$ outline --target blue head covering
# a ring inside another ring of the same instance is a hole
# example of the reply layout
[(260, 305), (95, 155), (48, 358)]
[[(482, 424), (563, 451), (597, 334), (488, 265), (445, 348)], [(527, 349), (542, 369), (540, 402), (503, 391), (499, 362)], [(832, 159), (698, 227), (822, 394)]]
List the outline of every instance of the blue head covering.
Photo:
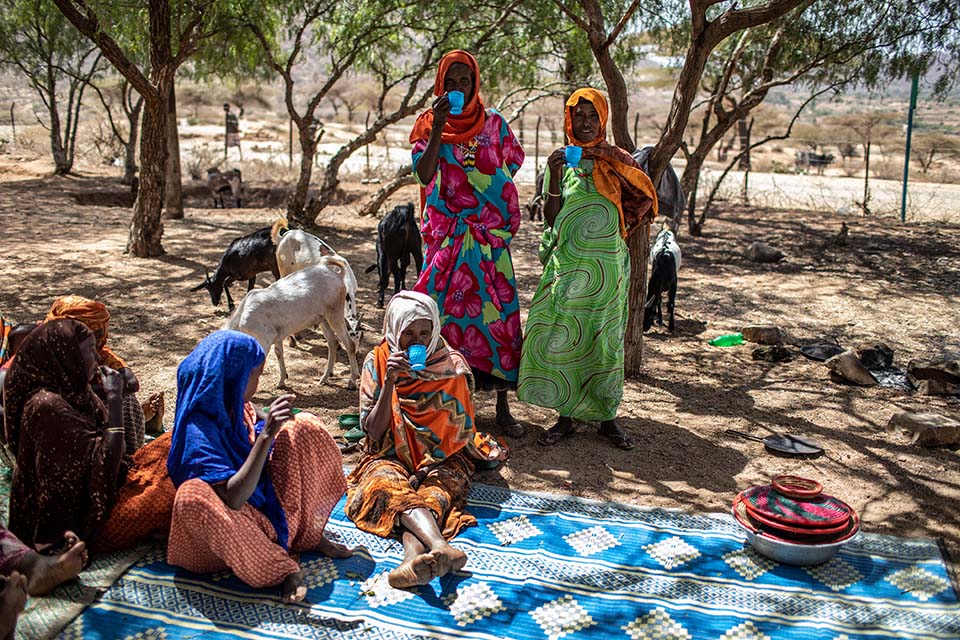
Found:
[[(178, 393), (175, 419), (167, 465), (170, 478), (176, 487), (195, 477), (213, 485), (226, 481), (239, 470), (252, 449), (244, 419), (244, 395), (251, 372), (265, 360), (265, 352), (252, 337), (236, 331), (220, 330), (203, 339), (179, 366), (177, 374)], [(248, 502), (266, 516), (274, 526), (279, 544), (286, 549), (288, 545), (288, 524), (268, 473), (265, 468), (256, 487)]]

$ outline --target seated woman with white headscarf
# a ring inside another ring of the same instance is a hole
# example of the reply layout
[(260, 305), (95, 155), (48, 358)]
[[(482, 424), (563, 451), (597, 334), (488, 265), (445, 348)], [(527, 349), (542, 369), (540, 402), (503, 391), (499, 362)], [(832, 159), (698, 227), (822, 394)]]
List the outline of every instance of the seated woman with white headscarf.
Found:
[[(384, 318), (384, 339), (366, 358), (361, 376), (360, 395), (361, 426), (366, 434), (366, 454), (348, 479), (346, 514), (362, 530), (384, 537), (397, 536), (404, 542), (404, 561), (389, 574), (389, 584), (400, 589), (428, 583), (432, 578), (460, 570), (468, 560), (464, 552), (448, 544), (462, 529), (476, 524), (476, 518), (463, 511), (474, 470), (474, 460), (506, 459), (507, 451), (502, 444), (475, 430), (473, 397), (474, 383), (469, 364), (459, 352), (449, 348), (440, 334), (439, 311), (431, 296), (406, 290), (392, 297)], [(407, 351), (413, 344), (426, 347), (426, 362), (423, 370), (412, 370)]]

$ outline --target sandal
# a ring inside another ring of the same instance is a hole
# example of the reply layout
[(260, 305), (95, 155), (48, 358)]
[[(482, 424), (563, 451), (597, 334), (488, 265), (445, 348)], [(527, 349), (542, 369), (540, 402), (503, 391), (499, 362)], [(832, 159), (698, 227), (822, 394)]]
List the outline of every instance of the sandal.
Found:
[(618, 448), (624, 450), (631, 450), (635, 447), (635, 443), (630, 438), (627, 433), (617, 426), (614, 426), (614, 431), (605, 431), (602, 426), (598, 431), (600, 435), (609, 440)]
[(351, 453), (358, 449), (360, 442), (356, 440), (352, 442), (342, 438), (336, 438), (335, 441), (339, 450), (341, 454), (346, 454)]
[(551, 446), (573, 435), (576, 431), (575, 427), (571, 424), (569, 428), (563, 431), (559, 422), (538, 437), (538, 444), (545, 446)]

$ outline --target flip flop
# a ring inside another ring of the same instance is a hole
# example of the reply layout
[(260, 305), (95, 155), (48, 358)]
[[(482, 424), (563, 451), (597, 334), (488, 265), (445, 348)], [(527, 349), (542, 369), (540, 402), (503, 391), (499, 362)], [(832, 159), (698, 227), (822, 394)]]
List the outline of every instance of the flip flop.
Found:
[(366, 435), (362, 429), (358, 426), (350, 429), (343, 434), (343, 438), (351, 442), (357, 442), (364, 439)]
[(347, 454), (356, 451), (359, 446), (359, 441), (350, 442), (342, 439), (336, 439), (335, 441), (341, 454)]
[(618, 430), (614, 432), (606, 432), (601, 430), (597, 431), (600, 435), (609, 440), (617, 447), (623, 450), (631, 450), (635, 447), (635, 443), (630, 438), (626, 432), (618, 428)]
[(576, 431), (575, 427), (571, 426), (567, 431), (561, 431), (558, 424), (555, 425), (540, 435), (537, 441), (541, 446), (551, 446), (573, 435)]

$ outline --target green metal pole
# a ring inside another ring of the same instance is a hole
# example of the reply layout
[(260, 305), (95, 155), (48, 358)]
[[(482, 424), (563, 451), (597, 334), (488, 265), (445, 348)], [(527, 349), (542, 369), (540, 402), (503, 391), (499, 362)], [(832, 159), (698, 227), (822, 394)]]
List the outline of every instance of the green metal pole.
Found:
[(905, 223), (906, 203), (909, 169), (909, 165), (914, 114), (917, 104), (919, 74), (915, 72), (912, 78), (911, 95), (910, 99), (905, 152), (903, 180), (900, 217), (901, 223)]

